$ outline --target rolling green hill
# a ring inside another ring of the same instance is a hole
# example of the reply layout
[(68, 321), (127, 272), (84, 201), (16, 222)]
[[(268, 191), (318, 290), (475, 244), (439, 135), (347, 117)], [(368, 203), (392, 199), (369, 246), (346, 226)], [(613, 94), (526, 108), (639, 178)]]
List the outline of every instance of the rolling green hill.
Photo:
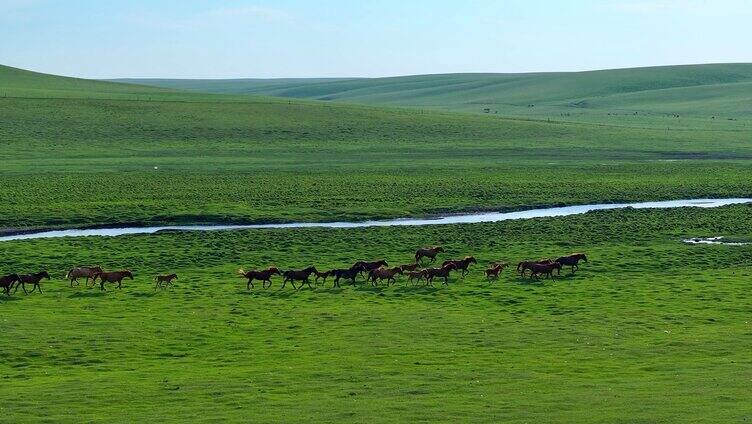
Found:
[(461, 74), (423, 75), (387, 78), (337, 79), (332, 80), (310, 79), (271, 80), (257, 79), (227, 80), (194, 80), (141, 79), (124, 81), (156, 86), (208, 92), (258, 94), (286, 97), (371, 104), (421, 107), (476, 112), (483, 112), (485, 108), (504, 115), (593, 120), (592, 115), (636, 113), (661, 115), (686, 114), (698, 117), (725, 119), (752, 116), (752, 64), (706, 64), (560, 73), (501, 74)]
[[(752, 136), (745, 121), (696, 121), (692, 129), (678, 119), (653, 130), (646, 116), (634, 116), (634, 126), (555, 122), (473, 114), (357, 105), (262, 96), (208, 94), (59, 77), (3, 68), (0, 91), (15, 93), (0, 99), (0, 156), (4, 189), (0, 194), (0, 229), (23, 229), (32, 227), (171, 222), (248, 222), (355, 219), (608, 201), (739, 195), (752, 193), (746, 162), (752, 155)], [(28, 202), (42, 202), (44, 207), (28, 208)]]

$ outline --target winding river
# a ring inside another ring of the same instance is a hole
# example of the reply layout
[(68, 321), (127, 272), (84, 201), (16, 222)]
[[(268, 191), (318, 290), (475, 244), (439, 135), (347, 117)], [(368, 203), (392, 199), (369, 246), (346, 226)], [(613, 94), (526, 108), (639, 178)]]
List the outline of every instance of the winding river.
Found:
[(4, 236), (0, 237), (0, 242), (5, 241), (47, 238), (96, 236), (116, 236), (132, 234), (151, 234), (164, 231), (212, 231), (250, 229), (305, 228), (319, 227), (326, 228), (355, 228), (389, 226), (417, 226), (451, 224), (495, 222), (509, 220), (545, 217), (556, 217), (587, 213), (591, 211), (628, 208), (645, 209), (688, 207), (710, 208), (736, 204), (752, 203), (752, 198), (731, 198), (727, 199), (696, 199), (614, 204), (593, 204), (535, 209), (511, 212), (489, 212), (449, 215), (432, 218), (404, 218), (350, 222), (301, 222), (269, 224), (237, 225), (193, 225), (161, 226), (58, 230), (34, 232)]

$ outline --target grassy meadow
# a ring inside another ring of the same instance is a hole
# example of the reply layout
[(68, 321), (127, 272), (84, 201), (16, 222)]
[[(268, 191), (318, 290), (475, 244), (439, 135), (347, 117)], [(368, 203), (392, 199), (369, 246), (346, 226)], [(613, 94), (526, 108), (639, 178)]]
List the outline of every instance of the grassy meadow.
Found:
[[(43, 283), (44, 294), (0, 296), (0, 398), (0, 422), (221, 422), (573, 422), (582, 423), (747, 422), (752, 416), (749, 389), (751, 379), (750, 246), (688, 245), (681, 238), (721, 236), (752, 241), (752, 205), (737, 205), (715, 209), (611, 210), (576, 216), (462, 225), (397, 228), (263, 230), (27, 240), (0, 243), (0, 274), (48, 269), (54, 278)], [(214, 94), (48, 76), (0, 66), (0, 231), (148, 223), (235, 223), (363, 219), (574, 204), (709, 197), (751, 197), (752, 134), (742, 97), (708, 96), (734, 120), (712, 119), (699, 112), (673, 119), (669, 113), (676, 105), (703, 101), (696, 91), (718, 84), (744, 84), (742, 64), (703, 69), (697, 90), (688, 88), (687, 77), (662, 77), (661, 90), (676, 90), (676, 98), (652, 93), (655, 110), (621, 112), (613, 94), (599, 97), (605, 106), (580, 119), (516, 113), (476, 114), (233, 94)], [(296, 291), (276, 278), (272, 289), (247, 291), (236, 270), (276, 265), (286, 270), (314, 265), (322, 270), (385, 257), (391, 264), (409, 263), (416, 248), (437, 243), (446, 247), (443, 259), (475, 255), (479, 263), (465, 279), (454, 277), (448, 287), (411, 287), (402, 278), (392, 287), (321, 285)], [(523, 280), (507, 269), (496, 283), (484, 280), (482, 270), (489, 261), (534, 259), (585, 250), (590, 260), (576, 275), (537, 281)], [(69, 287), (63, 276), (72, 266), (90, 264), (135, 272), (122, 290)], [(595, 74), (596, 79), (558, 85), (562, 98), (596, 96), (577, 87), (595, 87), (612, 77)], [(173, 289), (154, 291), (153, 275), (174, 272), (180, 276)], [(570, 113), (574, 107), (551, 103), (551, 113)]]
[[(352, 422), (456, 421), (513, 422), (744, 422), (751, 413), (748, 390), (752, 367), (747, 351), (752, 335), (749, 314), (750, 249), (746, 247), (687, 245), (680, 242), (681, 237), (720, 235), (750, 238), (748, 205), (709, 210), (636, 210), (597, 212), (582, 216), (489, 224), (407, 228), (272, 230), (21, 241), (0, 244), (1, 269), (54, 269), (53, 282), (43, 283), (45, 293), (0, 298), (5, 335), (0, 341), (3, 398), (2, 415), (11, 422), (143, 421), (155, 418), (168, 422), (192, 420)], [(478, 265), (466, 279), (453, 278), (449, 287), (411, 287), (402, 279), (390, 287), (320, 285), (314, 289), (281, 289), (278, 277), (271, 289), (245, 291), (245, 281), (233, 275), (239, 266), (342, 267), (358, 259), (383, 257), (394, 263), (408, 263), (416, 246), (439, 242), (448, 248), (444, 258), (475, 254), (481, 265), (493, 260), (517, 260), (585, 249), (591, 259), (576, 275), (532, 282), (505, 271), (497, 282), (486, 282)], [(68, 287), (62, 276), (71, 262), (131, 268), (137, 276), (119, 291)], [(173, 271), (179, 274), (175, 289), (154, 292), (151, 275)]]

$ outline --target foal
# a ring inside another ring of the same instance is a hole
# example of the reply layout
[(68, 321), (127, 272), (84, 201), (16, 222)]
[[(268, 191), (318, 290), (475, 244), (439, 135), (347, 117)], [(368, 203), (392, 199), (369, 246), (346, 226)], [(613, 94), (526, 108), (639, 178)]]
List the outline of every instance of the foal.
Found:
[(174, 287), (172, 280), (178, 278), (177, 274), (173, 273), (168, 275), (157, 275), (155, 278), (155, 290), (158, 288), (164, 288), (168, 286)]
[(493, 279), (497, 279), (499, 275), (508, 264), (505, 262), (498, 263), (491, 263), (485, 272), (486, 277), (489, 281)]

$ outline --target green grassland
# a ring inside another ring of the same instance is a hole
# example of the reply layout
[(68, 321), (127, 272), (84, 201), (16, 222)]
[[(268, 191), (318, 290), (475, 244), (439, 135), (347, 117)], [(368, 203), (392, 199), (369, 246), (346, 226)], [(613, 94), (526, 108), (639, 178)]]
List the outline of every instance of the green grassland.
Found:
[(668, 199), (685, 197), (748, 196), (752, 191), (747, 169), (752, 152), (752, 133), (746, 129), (747, 121), (672, 121), (669, 128), (652, 128), (649, 119), (633, 124), (553, 122), (445, 112), (349, 105), (265, 97), (189, 93), (131, 85), (63, 78), (0, 67), (0, 92), (11, 93), (0, 99), (0, 175), (4, 187), (0, 194), (0, 227), (4, 230), (113, 224), (215, 222), (259, 222), (305, 220), (359, 219), (566, 204)]
[[(26, 240), (0, 243), (0, 274), (48, 269), (53, 275), (41, 294), (0, 296), (0, 398), (0, 422), (183, 422), (187, 421), (314, 422), (747, 422), (752, 416), (750, 397), (750, 246), (684, 245), (681, 238), (723, 236), (733, 240), (750, 240), (751, 205), (715, 209), (611, 210), (576, 216), (467, 225), (396, 228), (265, 230)], [(509, 107), (496, 115), (391, 107), (233, 94), (215, 94), (55, 77), (0, 66), (0, 228), (4, 231), (113, 224), (341, 220), (601, 202), (751, 196), (752, 135), (745, 93), (723, 87), (746, 87), (749, 68), (744, 64), (630, 73), (646, 90), (633, 89), (628, 75), (580, 74), (549, 82), (511, 81), (496, 93), (519, 90), (520, 100), (537, 90), (552, 103)], [(447, 258), (475, 254), (480, 263), (466, 279), (454, 278), (448, 287), (368, 286), (282, 290), (278, 279), (271, 289), (247, 291), (237, 268), (343, 267), (361, 259), (387, 258), (391, 263), (408, 263), (417, 246), (444, 244)], [(531, 259), (585, 250), (591, 260), (576, 275), (541, 281), (522, 280), (507, 270), (495, 284), (482, 279), (482, 266), (491, 261)], [(62, 277), (70, 267), (85, 264), (132, 269), (137, 277), (121, 290), (70, 288)], [(153, 291), (153, 275), (171, 272), (180, 274), (174, 290)], [(473, 112), (474, 97), (435, 107)], [(571, 98), (584, 99), (579, 117), (569, 116)], [(476, 90), (493, 93), (494, 80)], [(318, 81), (324, 85), (362, 82)]]
[[(0, 374), (0, 413), (7, 422), (134, 422), (158, 419), (162, 422), (208, 421), (299, 422), (581, 422), (746, 422), (752, 413), (748, 384), (752, 378), (750, 306), (750, 247), (683, 245), (682, 237), (707, 236), (752, 237), (749, 227), (750, 205), (708, 209), (606, 211), (577, 216), (483, 224), (408, 228), (270, 230), (19, 241), (0, 244), (0, 270), (34, 271), (43, 266), (53, 272), (54, 281), (43, 283), (44, 295), (0, 297), (2, 327)], [(506, 271), (497, 283), (485, 282), (479, 265), (464, 280), (453, 278), (449, 287), (410, 287), (401, 279), (396, 286), (331, 288), (331, 282), (311, 289), (281, 289), (278, 278), (271, 289), (245, 291), (245, 281), (233, 275), (238, 267), (303, 267), (313, 263), (322, 268), (348, 265), (356, 260), (385, 257), (395, 264), (409, 261), (416, 246), (436, 243), (446, 246), (444, 258), (475, 254), (481, 265), (493, 260), (512, 261), (584, 250), (591, 259), (576, 275), (530, 283)], [(99, 263), (108, 268), (130, 267), (137, 276), (119, 291), (67, 287), (62, 274), (74, 263)], [(154, 292), (152, 275), (174, 271), (181, 276), (174, 289)]]
[(404, 106), (480, 113), (485, 109), (507, 116), (517, 116), (544, 119), (622, 124), (637, 123), (659, 127), (673, 124), (675, 114), (684, 118), (684, 125), (724, 119), (749, 118), (752, 114), (752, 64), (708, 64), (654, 67), (577, 72), (510, 74), (454, 74), (422, 75), (386, 78), (316, 79), (283, 79), (197, 80), (133, 79), (124, 81), (177, 89), (230, 94), (250, 94), (378, 105)]

